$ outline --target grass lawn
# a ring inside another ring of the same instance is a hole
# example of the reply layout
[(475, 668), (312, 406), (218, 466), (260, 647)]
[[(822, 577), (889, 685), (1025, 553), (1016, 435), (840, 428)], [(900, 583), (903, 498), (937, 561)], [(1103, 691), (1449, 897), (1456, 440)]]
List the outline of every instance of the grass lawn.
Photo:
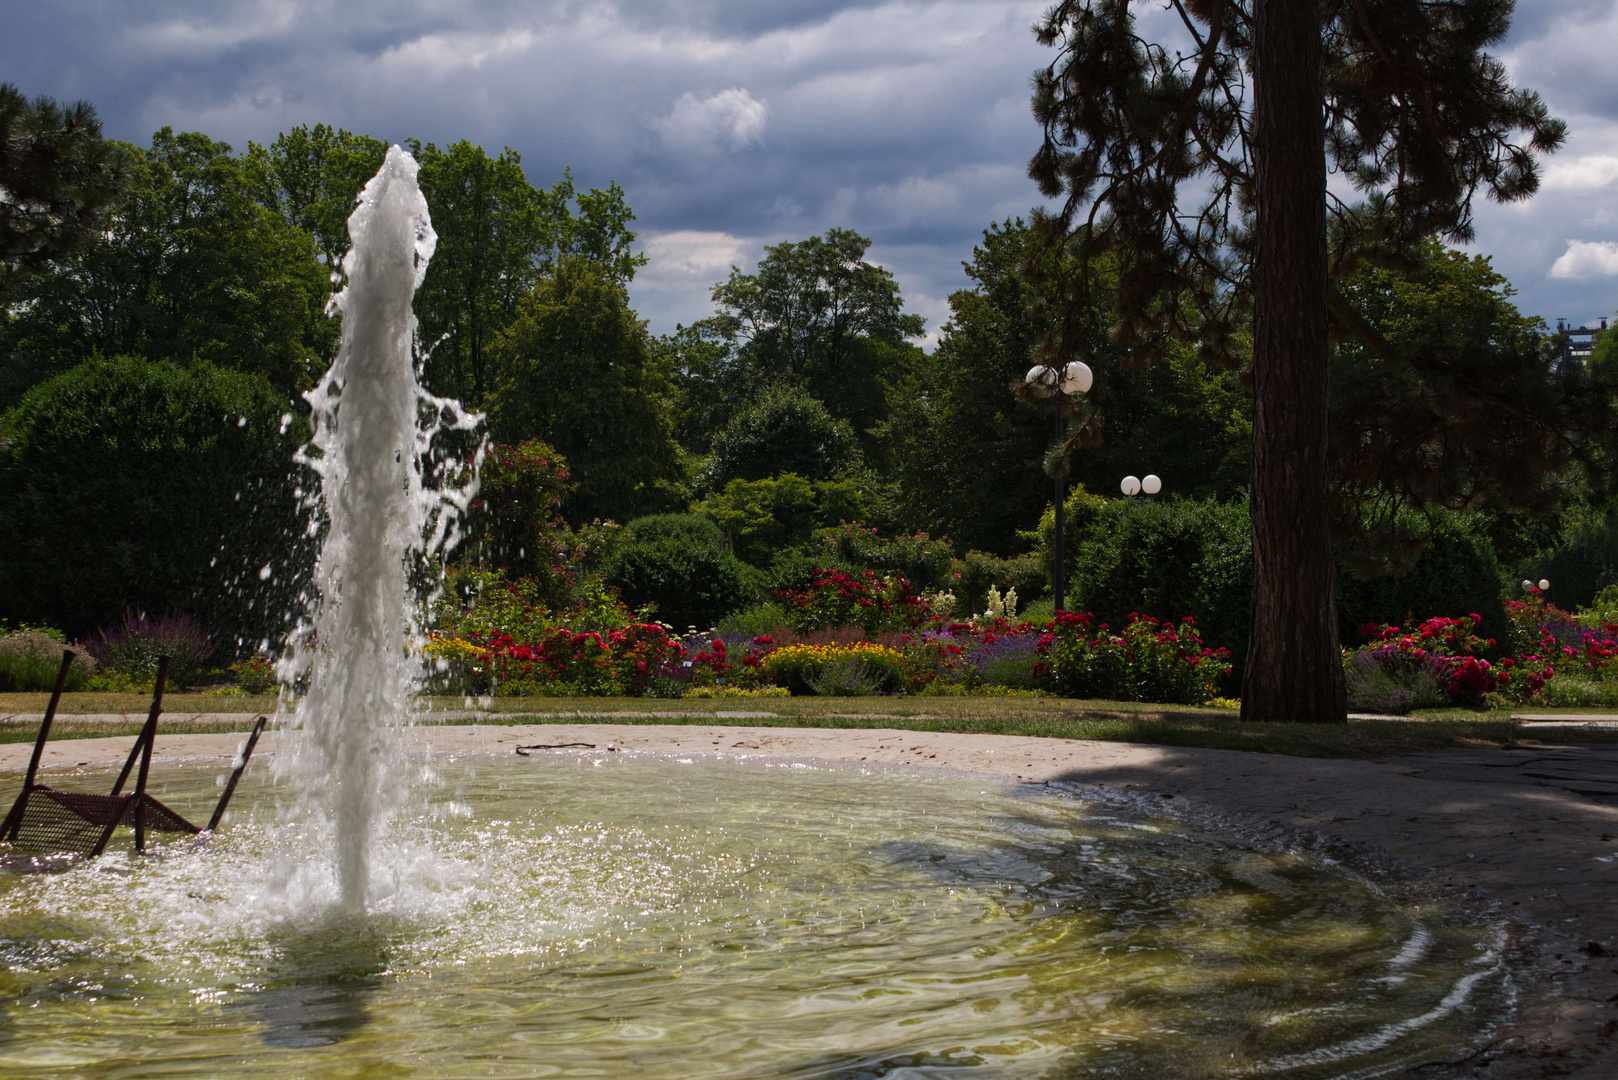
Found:
[[(537, 721), (554, 723), (705, 724), (748, 726), (875, 728), (1073, 738), (1241, 750), (1309, 757), (1376, 757), (1461, 746), (1486, 747), (1576, 742), (1618, 743), (1618, 730), (1525, 731), (1504, 713), (1435, 710), (1414, 721), (1377, 720), (1335, 725), (1249, 724), (1231, 710), (1064, 699), (975, 697), (845, 698), (804, 697), (747, 699), (546, 698), (496, 698), (479, 717), (438, 720), (451, 724), (505, 724)], [(66, 694), (59, 711), (64, 720), (52, 737), (70, 738), (135, 734), (150, 700), (140, 695)], [(43, 694), (0, 694), (0, 743), (32, 741), (48, 695)], [(275, 698), (172, 693), (165, 698), (166, 713), (274, 713)], [(161, 731), (209, 732), (241, 729), (240, 722), (223, 720), (182, 721), (166, 719)], [(68, 717), (89, 713), (135, 714), (125, 721), (72, 722)], [(465, 710), (466, 702), (459, 698), (437, 698), (430, 703), (436, 711)]]

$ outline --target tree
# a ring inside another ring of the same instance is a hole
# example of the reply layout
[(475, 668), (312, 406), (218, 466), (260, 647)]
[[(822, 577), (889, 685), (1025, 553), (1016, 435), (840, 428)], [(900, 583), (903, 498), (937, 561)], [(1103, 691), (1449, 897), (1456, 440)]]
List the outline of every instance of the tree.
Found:
[(427, 364), (427, 383), (440, 391), (453, 392), (474, 408), (481, 405), (493, 379), (487, 365), (494, 336), (514, 319), (518, 303), (559, 260), (576, 257), (598, 263), (607, 277), (626, 285), (645, 258), (629, 252), (636, 234), (626, 226), (634, 219), (617, 184), (579, 194), (569, 172), (549, 190), (534, 189), (522, 171), (520, 154), (506, 147), (496, 159), (464, 139), (442, 150), (433, 144), (407, 140), (421, 167), (419, 179), (438, 237), (436, 251), (415, 300), (422, 342), (431, 350)]
[[(1380, 346), (1375, 334), (1329, 283), (1364, 259), (1397, 259), (1411, 244), (1436, 234), (1461, 241), (1471, 237), (1471, 199), (1480, 190), (1501, 201), (1525, 198), (1538, 188), (1536, 153), (1554, 151), (1566, 133), (1535, 94), (1511, 88), (1503, 66), (1483, 51), (1505, 35), (1513, 3), (1501, 0), (1168, 0), (1190, 48), (1176, 51), (1137, 34), (1130, 0), (1062, 0), (1036, 29), (1040, 41), (1060, 48), (1058, 60), (1035, 76), (1034, 111), (1046, 134), (1029, 172), (1060, 209), (1041, 220), (1052, 236), (1072, 243), (1075, 270), (1066, 277), (1059, 322), (1047, 339), (1045, 357), (1059, 362), (1074, 354), (1098, 284), (1093, 269), (1103, 253), (1116, 259), (1114, 339), (1155, 359), (1171, 337), (1195, 341), (1214, 356), (1240, 361), (1240, 324), (1252, 312), (1254, 582), (1252, 636), (1242, 695), (1244, 717), (1265, 721), (1342, 721), (1346, 704), (1337, 639), (1327, 500), (1327, 348), (1331, 329)], [(1327, 200), (1327, 155), (1362, 201)]]
[(23, 390), (94, 355), (127, 355), (186, 364), (201, 363), (261, 374), (287, 394), (312, 386), (334, 344), (337, 323), (324, 312), (331, 288), (328, 272), (316, 260), (311, 235), (260, 207), (232, 147), (197, 133), (175, 133), (166, 127), (155, 134), (149, 150), (126, 146), (129, 190), (94, 241), (61, 262), (51, 274), (33, 280), (4, 330), (5, 400), (14, 400)]
[(36, 275), (93, 238), (106, 212), (121, 194), (125, 180), (125, 156), (117, 145), (101, 137), (101, 125), (92, 105), (81, 100), (64, 108), (45, 96), (29, 101), (14, 84), (0, 82), (0, 303), (5, 302), (25, 276)]
[[(900, 288), (890, 272), (863, 259), (871, 241), (851, 230), (833, 227), (823, 236), (769, 246), (753, 275), (732, 267), (728, 280), (715, 286), (712, 297), (720, 312), (697, 327), (680, 330), (689, 343), (718, 343), (721, 357), (705, 356), (707, 370), (686, 371), (688, 397), (709, 397), (734, 406), (748, 399), (759, 386), (779, 382), (803, 388), (823, 402), (834, 416), (847, 420), (862, 438), (885, 417), (887, 382), (921, 353), (905, 341), (925, 330), (921, 316), (904, 313)], [(728, 414), (713, 417), (723, 424)]]
[(564, 514), (575, 523), (607, 516), (621, 521), (684, 503), (674, 488), (679, 476), (665, 400), (669, 389), (668, 373), (658, 363), (643, 321), (630, 308), (626, 288), (607, 265), (578, 255), (561, 258), (518, 303), (515, 320), (490, 343), (496, 377), (489, 400), (490, 425), (497, 438), (513, 443), (540, 437), (564, 456), (578, 490), (563, 503)]
[[(1007, 556), (1022, 549), (1019, 531), (1030, 529), (1052, 496), (1050, 479), (1040, 467), (1051, 437), (1051, 418), (1014, 401), (1005, 388), (1025, 375), (1030, 353), (1050, 327), (1051, 273), (1030, 276), (1024, 269), (1029, 260), (1059, 260), (1036, 232), (1018, 219), (990, 227), (964, 267), (976, 286), (950, 296), (952, 319), (941, 329), (938, 347), (897, 385), (890, 397), (891, 416), (881, 429), (889, 471), (899, 484), (898, 506), (905, 526), (951, 537), (958, 546)], [(1164, 362), (1145, 370), (1130, 369), (1133, 353), (1111, 342), (1098, 328), (1085, 350), (1086, 361), (1096, 372), (1097, 395), (1106, 399), (1106, 442), (1072, 455), (1071, 475), (1093, 491), (1115, 491), (1123, 475), (1150, 471), (1161, 475), (1175, 495), (1234, 497), (1246, 492), (1250, 404), (1239, 380), (1183, 345), (1168, 349)], [(1105, 312), (1097, 312), (1097, 326), (1106, 324)], [(1097, 424), (1099, 409), (1086, 418)]]
[(1402, 572), (1421, 551), (1427, 539), (1419, 514), (1434, 508), (1490, 511), (1495, 518), (1553, 518), (1573, 493), (1611, 476), (1618, 423), (1614, 400), (1618, 371), (1563, 358), (1558, 342), (1539, 319), (1523, 316), (1511, 301), (1513, 289), (1484, 256), (1470, 256), (1431, 241), (1412, 247), (1409, 265), (1398, 270), (1366, 263), (1339, 282), (1340, 294), (1379, 336), (1381, 348), (1350, 338), (1337, 347), (1331, 361), (1330, 443), (1331, 481), (1338, 544), (1348, 566), (1365, 576)]
[(249, 141), (243, 165), (255, 199), (290, 226), (304, 230), (313, 236), (322, 263), (335, 270), (349, 247), (347, 222), (361, 190), (380, 168), (388, 146), (379, 139), (317, 124), (313, 129), (303, 124), (279, 135), (267, 148)]

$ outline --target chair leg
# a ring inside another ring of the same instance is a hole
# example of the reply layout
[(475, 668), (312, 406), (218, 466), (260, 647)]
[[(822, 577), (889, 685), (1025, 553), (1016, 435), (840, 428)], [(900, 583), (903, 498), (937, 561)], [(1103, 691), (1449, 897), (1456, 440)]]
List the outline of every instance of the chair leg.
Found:
[(4, 820), (0, 825), (0, 840), (9, 841), (15, 840), (23, 819), (28, 798), (34, 787), (43, 752), (74, 656), (72, 650), (64, 649), (57, 679), (45, 711), (26, 774), (23, 789)]
[(145, 745), (141, 757), (135, 794), (135, 845), (137, 853), (144, 853), (146, 790), (154, 744), (157, 719), (161, 712), (161, 703), (169, 657), (163, 656), (159, 660), (153, 703), (144, 729)]
[(261, 715), (256, 721), (245, 747), (241, 759), (235, 767), (207, 826), (207, 831), (212, 832), (218, 827), (229, 802), (248, 763), (258, 740), (267, 722), (267, 717)]

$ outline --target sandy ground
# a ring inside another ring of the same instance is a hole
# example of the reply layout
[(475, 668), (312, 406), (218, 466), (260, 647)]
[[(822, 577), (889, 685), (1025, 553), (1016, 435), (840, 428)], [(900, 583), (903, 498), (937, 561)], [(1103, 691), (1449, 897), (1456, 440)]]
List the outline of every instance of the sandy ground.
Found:
[[(1315, 760), (1238, 752), (1054, 739), (903, 731), (568, 724), (418, 728), (411, 736), (438, 752), (509, 755), (517, 745), (585, 743), (626, 752), (737, 755), (947, 767), (1026, 781), (1094, 784), (1249, 823), (1321, 834), (1465, 904), (1481, 908), (1492, 902), (1510, 920), (1529, 963), (1521, 1022), (1482, 1053), (1448, 1071), (1475, 1076), (1618, 1078), (1618, 748), (1565, 748), (1554, 751), (1455, 751), (1371, 761)], [(124, 737), (50, 743), (43, 765), (56, 768), (121, 760), (134, 740)], [(240, 735), (185, 734), (159, 738), (157, 756), (170, 762), (235, 754)], [(12, 791), (32, 749), (30, 744), (0, 744), (0, 791)], [(274, 753), (277, 739), (267, 737), (259, 753)]]

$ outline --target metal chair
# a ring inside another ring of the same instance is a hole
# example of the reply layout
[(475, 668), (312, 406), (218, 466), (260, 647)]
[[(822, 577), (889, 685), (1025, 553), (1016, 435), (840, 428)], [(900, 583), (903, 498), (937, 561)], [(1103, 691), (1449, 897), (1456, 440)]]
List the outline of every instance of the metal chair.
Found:
[[(61, 667), (36, 740), (22, 791), (0, 826), (0, 842), (18, 851), (45, 854), (78, 854), (93, 858), (102, 853), (119, 825), (134, 827), (136, 852), (145, 852), (146, 831), (194, 834), (216, 830), (268, 718), (259, 716), (205, 831), (146, 791), (152, 753), (165, 684), (169, 657), (160, 657), (151, 707), (143, 728), (109, 794), (63, 791), (37, 781), (37, 772), (73, 657), (71, 650), (64, 650)], [(138, 761), (139, 767), (134, 791), (123, 794), (123, 789)]]

